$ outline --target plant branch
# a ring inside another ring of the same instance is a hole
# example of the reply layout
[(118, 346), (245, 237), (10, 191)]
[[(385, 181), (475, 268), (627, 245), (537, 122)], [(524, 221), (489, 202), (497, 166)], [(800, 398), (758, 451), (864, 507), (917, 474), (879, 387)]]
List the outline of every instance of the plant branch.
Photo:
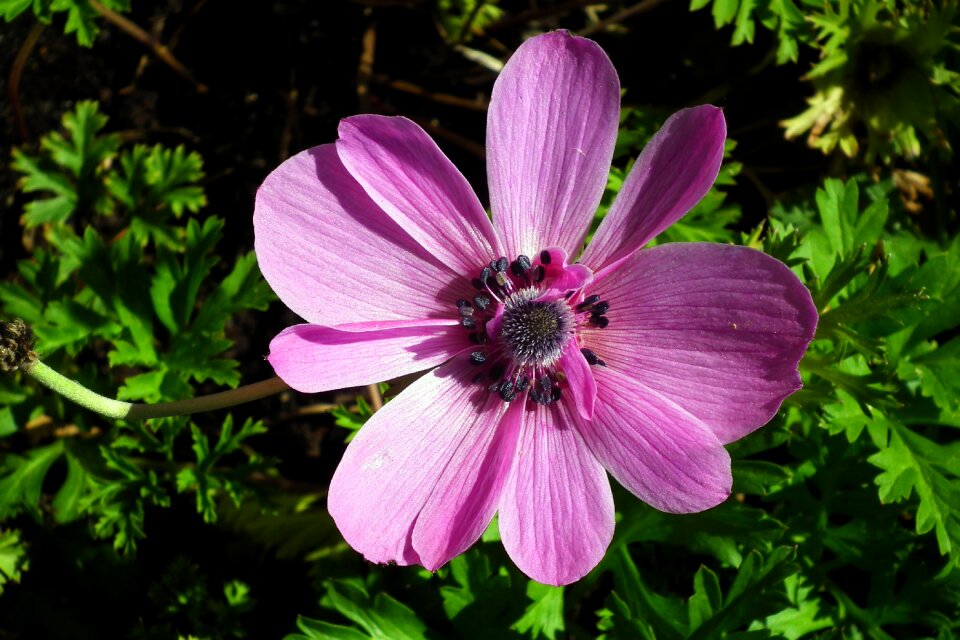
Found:
[(163, 44), (136, 24), (120, 14), (106, 7), (96, 0), (90, 0), (90, 5), (108, 22), (112, 24), (131, 37), (150, 49), (154, 55), (184, 79), (192, 84), (198, 93), (205, 93), (209, 90), (206, 85), (197, 81), (189, 70), (173, 54), (167, 46)]
[(109, 418), (130, 420), (132, 421), (184, 415), (221, 409), (256, 400), (276, 394), (289, 388), (283, 381), (276, 377), (227, 391), (180, 401), (152, 404), (136, 404), (105, 397), (62, 375), (38, 360), (37, 360), (22, 367), (22, 371), (50, 389), (79, 405)]

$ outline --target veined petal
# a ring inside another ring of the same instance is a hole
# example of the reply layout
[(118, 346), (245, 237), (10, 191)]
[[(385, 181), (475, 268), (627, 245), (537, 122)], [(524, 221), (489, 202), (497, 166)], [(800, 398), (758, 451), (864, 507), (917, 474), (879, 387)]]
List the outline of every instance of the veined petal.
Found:
[(628, 257), (665, 229), (681, 218), (702, 199), (715, 181), (722, 161), (726, 127), (722, 110), (709, 104), (679, 111), (670, 117), (642, 151), (615, 200), (580, 260), (596, 273)]
[(495, 231), (476, 195), (466, 180), (430, 137), (415, 123), (405, 118), (374, 115), (360, 115), (344, 119), (339, 126), (339, 139), (336, 144), (341, 161), (374, 201), (424, 248), (442, 262), (463, 274), (473, 274), (491, 259), (502, 254)]
[(675, 243), (643, 250), (604, 278), (597, 279), (592, 289), (610, 303), (608, 328), (588, 329), (582, 334), (585, 345), (595, 351), (607, 364), (662, 394), (701, 420), (725, 443), (739, 439), (772, 419), (784, 399), (802, 386), (797, 366), (814, 334), (818, 316), (809, 292), (787, 266), (755, 249), (708, 243)]
[(702, 511), (723, 502), (730, 494), (732, 483), (730, 455), (709, 428), (669, 399), (615, 370), (600, 368), (596, 375), (599, 399), (593, 421), (579, 421), (578, 429), (596, 457), (618, 482), (651, 506), (666, 512), (685, 513)]
[(268, 176), (257, 193), (254, 217), (255, 248), (260, 268), (269, 284), (287, 306), (309, 322), (329, 326), (352, 322), (448, 316), (457, 296), (446, 293), (457, 276), (428, 253), (375, 204), (342, 165), (332, 143), (304, 151), (287, 160)]
[(511, 256), (519, 254), (533, 255), (542, 248), (557, 245), (572, 255), (577, 255), (604, 190), (614, 147), (619, 119), (619, 79), (609, 59), (595, 42), (558, 31), (528, 39), (511, 57), (495, 83), (488, 113), (487, 140), (487, 169), (493, 218)]
[(444, 320), (424, 320), (410, 326), (379, 329), (380, 323), (369, 323), (369, 330), (364, 331), (362, 325), (352, 325), (346, 330), (307, 324), (295, 325), (284, 330), (271, 341), (268, 359), (278, 376), (291, 387), (302, 392), (317, 392), (370, 384), (433, 367), (448, 360), (457, 353), (469, 347), (470, 343), (464, 331), (454, 319)]
[[(466, 432), (460, 445), (438, 479), (436, 487), (421, 511), (413, 531), (412, 544), (425, 568), (435, 570), (466, 550), (480, 538), (496, 512), (503, 487), (516, 452), (517, 440), (524, 411), (523, 402), (511, 403), (495, 428), (475, 428)], [(503, 404), (495, 394), (489, 394), (499, 402)]]
[[(370, 418), (349, 445), (331, 481), (328, 500), (329, 511), (345, 540), (371, 562), (424, 563), (414, 547), (415, 527), (432, 493), (450, 489), (438, 486), (441, 481), (457, 481), (463, 479), (455, 473), (446, 473), (453, 461), (474, 457), (490, 460), (492, 448), (502, 443), (495, 433), (508, 405), (480, 387), (468, 385), (473, 369), (465, 361), (452, 361), (424, 375)], [(436, 562), (443, 544), (422, 533), (420, 538), (430, 562)], [(478, 473), (488, 473), (496, 469), (477, 467)], [(447, 512), (442, 505), (433, 518)], [(469, 501), (469, 495), (463, 495), (461, 507)], [(445, 506), (451, 508), (456, 499)]]
[(584, 576), (600, 562), (611, 540), (614, 528), (614, 506), (609, 481), (603, 468), (586, 445), (574, 425), (574, 416), (565, 403), (560, 402), (526, 412), (514, 463), (500, 499), (499, 528), (505, 549), (518, 568), (534, 580), (551, 585), (569, 584)]
[(586, 420), (592, 419), (594, 412), (597, 393), (597, 384), (589, 365), (584, 356), (576, 344), (570, 344), (558, 363), (568, 383), (568, 393), (572, 395), (572, 401), (581, 417)]

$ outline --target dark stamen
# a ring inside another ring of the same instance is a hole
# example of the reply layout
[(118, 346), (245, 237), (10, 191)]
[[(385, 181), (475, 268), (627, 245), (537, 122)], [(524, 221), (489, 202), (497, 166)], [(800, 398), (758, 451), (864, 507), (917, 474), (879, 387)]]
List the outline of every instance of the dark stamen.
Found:
[(456, 305), (458, 309), (463, 308), (463, 307), (468, 305), (470, 303), (465, 299), (461, 298), (457, 300)]
[(591, 306), (600, 301), (601, 297), (602, 296), (594, 294), (584, 299), (576, 308), (579, 310), (584, 310)]
[(597, 365), (600, 361), (596, 354), (592, 350), (585, 348), (581, 348), (581, 352), (589, 365)]
[(471, 364), (475, 365), (479, 365), (485, 363), (488, 357), (482, 352), (476, 351), (470, 354), (470, 358)]
[(508, 261), (506, 257), (501, 257), (496, 260), (491, 262), (491, 267), (499, 273), (504, 273), (507, 269), (508, 265)]
[(518, 277), (522, 276), (525, 271), (524, 267), (518, 261), (514, 261), (510, 263), (510, 270), (512, 274)]
[(520, 376), (516, 383), (515, 388), (518, 393), (521, 393), (527, 390), (529, 386), (529, 379), (525, 376)]
[(473, 298), (473, 303), (475, 307), (482, 311), (486, 310), (490, 304), (490, 300), (487, 296), (478, 295)]
[(592, 315), (602, 315), (606, 313), (610, 307), (609, 302), (603, 301), (594, 305), (591, 311)]
[(609, 319), (604, 316), (592, 316), (590, 319), (590, 323), (595, 325), (602, 329), (607, 327), (609, 323)]
[(552, 381), (548, 374), (543, 374), (538, 380), (538, 384), (542, 391), (546, 392), (550, 389), (552, 385)]
[(477, 289), (481, 291), (485, 289), (484, 282), (479, 278), (473, 278), (471, 281), (472, 286)]
[(549, 251), (543, 250), (540, 254), (540, 260), (543, 265), (550, 265), (552, 258)]
[(501, 398), (504, 402), (510, 402), (515, 398), (516, 394), (513, 383), (509, 380), (505, 380), (500, 384), (499, 389), (499, 394)]
[(459, 307), (459, 312), (461, 316), (466, 317), (472, 316), (474, 313), (474, 308), (468, 304)]
[(551, 394), (551, 401), (556, 402), (560, 400), (562, 393), (561, 387), (553, 387)]
[(475, 320), (470, 317), (462, 317), (460, 322), (462, 326), (468, 329), (475, 329), (477, 325)]
[(604, 360), (600, 359), (598, 359), (596, 364), (599, 366), (605, 367), (607, 366)]
[(532, 266), (532, 262), (528, 256), (522, 254), (517, 257), (516, 261), (525, 272), (528, 269)]
[(492, 269), (489, 267), (484, 267), (481, 271), (479, 280), (480, 279), (483, 284), (486, 284), (492, 275)]
[(536, 273), (533, 280), (537, 283), (543, 282), (545, 275), (545, 270), (541, 264), (536, 267)]

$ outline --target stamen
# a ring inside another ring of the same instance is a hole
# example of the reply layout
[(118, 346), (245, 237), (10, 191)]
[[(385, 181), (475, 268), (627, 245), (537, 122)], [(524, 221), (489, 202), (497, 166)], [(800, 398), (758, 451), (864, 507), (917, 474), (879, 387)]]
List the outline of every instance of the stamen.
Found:
[(603, 301), (594, 305), (591, 311), (592, 314), (597, 316), (602, 315), (606, 313), (610, 307), (609, 302)]
[(476, 328), (476, 322), (473, 318), (469, 317), (462, 317), (460, 321), (461, 325), (466, 328), (471, 330)]
[(481, 311), (485, 311), (490, 304), (490, 299), (482, 295), (474, 296), (473, 301), (474, 306)]
[(604, 316), (592, 316), (590, 319), (590, 323), (595, 325), (602, 329), (607, 327), (609, 323), (609, 319)]
[(498, 391), (501, 398), (504, 402), (510, 402), (515, 398), (516, 394), (513, 383), (509, 380), (505, 380), (499, 385), (499, 389)]
[(540, 254), (540, 260), (543, 265), (550, 265), (552, 258), (550, 252), (546, 250), (542, 250)]
[(577, 310), (585, 310), (601, 300), (601, 296), (594, 294), (584, 299), (581, 303), (576, 306)]
[(479, 351), (475, 351), (470, 354), (470, 360), (471, 364), (476, 365), (481, 365), (487, 361), (487, 357), (484, 353)]

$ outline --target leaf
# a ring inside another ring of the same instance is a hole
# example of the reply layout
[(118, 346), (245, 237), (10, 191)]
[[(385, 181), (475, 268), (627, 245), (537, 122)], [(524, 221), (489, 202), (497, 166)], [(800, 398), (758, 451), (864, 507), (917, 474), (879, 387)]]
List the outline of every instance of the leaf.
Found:
[(0, 519), (6, 519), (24, 509), (38, 520), (41, 516), (39, 502), (42, 494), (44, 480), (51, 466), (64, 452), (62, 441), (58, 441), (43, 447), (32, 449), (23, 456), (8, 454), (2, 459), (2, 476), (0, 476)]
[(86, 47), (91, 47), (99, 30), (95, 21), (98, 14), (86, 0), (53, 0), (52, 11), (66, 11), (68, 15), (64, 33), (75, 33), (79, 44)]
[(563, 612), (564, 606), (563, 596), (564, 588), (545, 585), (530, 580), (527, 587), (527, 596), (533, 601), (526, 609), (522, 617), (513, 624), (510, 628), (525, 634), (529, 633), (533, 639), (539, 638), (541, 634), (551, 640), (555, 638), (558, 632), (564, 631), (565, 625)]
[(421, 640), (426, 638), (427, 627), (420, 621), (413, 611), (384, 592), (379, 592), (371, 599), (366, 590), (356, 582), (343, 580), (326, 580), (323, 584), (326, 592), (321, 601), (321, 605), (340, 613), (363, 629), (369, 638), (376, 640)]
[(292, 634), (285, 636), (283, 640), (369, 640), (370, 636), (353, 628), (299, 616), (297, 620), (297, 627), (304, 633), (300, 634)]
[(16, 529), (0, 530), (0, 596), (4, 590), (4, 585), (10, 582), (19, 583), (23, 571), (28, 568), (25, 544), (20, 539), (20, 532)]
[(941, 554), (950, 555), (952, 564), (956, 565), (960, 559), (960, 443), (955, 442), (950, 445), (940, 445), (918, 434), (901, 424), (892, 420), (888, 446), (868, 458), (869, 462), (884, 471), (876, 477), (881, 503), (902, 502), (915, 493), (919, 501), (916, 517), (916, 533), (922, 534), (934, 531)]

